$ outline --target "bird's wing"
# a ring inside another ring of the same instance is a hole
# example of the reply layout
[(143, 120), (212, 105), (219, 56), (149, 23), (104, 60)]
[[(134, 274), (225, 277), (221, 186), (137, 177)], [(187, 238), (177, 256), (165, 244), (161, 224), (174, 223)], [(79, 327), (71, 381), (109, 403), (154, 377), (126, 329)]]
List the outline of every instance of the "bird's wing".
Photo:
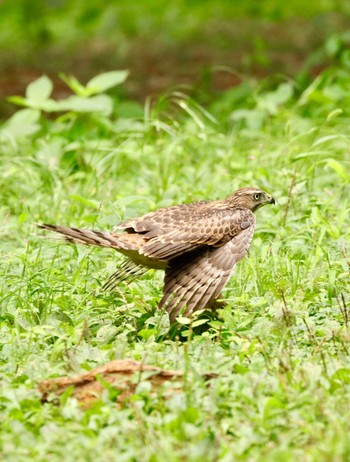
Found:
[(169, 314), (170, 320), (173, 323), (181, 310), (186, 307), (184, 315), (189, 316), (193, 311), (204, 309), (208, 304), (219, 296), (231, 275), (236, 264), (245, 256), (251, 243), (254, 232), (254, 225), (243, 230), (224, 245), (220, 247), (205, 247), (186, 255), (181, 256), (172, 260), (165, 272), (164, 287), (163, 292), (164, 294), (159, 306), (165, 307)]
[[(201, 247), (206, 246), (220, 247), (244, 230), (255, 225), (255, 218), (253, 213), (247, 209), (233, 209), (226, 206), (224, 207), (202, 207), (198, 209), (193, 209), (191, 214), (186, 213), (181, 214), (179, 208), (176, 213), (164, 218), (162, 222), (149, 222), (147, 226), (143, 226), (143, 235), (145, 243), (140, 250), (140, 253), (148, 257), (163, 260), (170, 260), (188, 252), (191, 252)], [(140, 227), (135, 227), (137, 232)]]
[(147, 272), (149, 268), (135, 264), (131, 259), (126, 259), (121, 265), (108, 279), (103, 286), (101, 290), (111, 291), (115, 290), (120, 283), (125, 281), (130, 282)]
[(201, 201), (188, 204), (183, 204), (159, 209), (136, 218), (130, 219), (119, 224), (115, 229), (118, 230), (122, 229), (130, 232), (145, 233), (149, 233), (153, 231), (159, 232), (160, 229), (164, 231), (172, 227), (174, 223), (178, 223), (179, 225), (189, 220), (194, 214), (198, 214), (208, 207), (224, 202), (222, 201)]

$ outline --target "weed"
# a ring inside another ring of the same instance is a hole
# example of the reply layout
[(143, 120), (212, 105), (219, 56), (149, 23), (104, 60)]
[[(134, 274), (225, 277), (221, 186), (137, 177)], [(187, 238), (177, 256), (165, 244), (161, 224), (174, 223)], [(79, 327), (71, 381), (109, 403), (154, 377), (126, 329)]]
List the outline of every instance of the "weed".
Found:
[[(141, 108), (130, 111), (105, 92), (126, 77), (126, 73), (113, 73), (97, 77), (84, 87), (71, 77), (64, 79), (77, 94), (62, 103), (51, 99), (52, 85), (47, 77), (31, 84), (24, 99), (12, 98), (15, 103), (25, 106), (0, 126), (1, 147), (0, 208), (2, 227), (0, 274), (1, 322), (1, 449), (4, 461), (82, 460), (127, 461), (266, 460), (341, 461), (349, 459), (349, 412), (350, 384), (348, 314), (349, 303), (350, 174), (348, 70), (329, 69), (304, 90), (286, 82), (269, 91), (251, 85), (248, 98), (237, 99), (235, 105), (218, 103), (208, 113), (188, 98), (175, 93), (148, 107), (144, 118)], [(103, 229), (158, 207), (197, 200), (223, 198), (237, 188), (248, 185), (261, 187), (275, 195), (277, 206), (260, 213), (250, 256), (241, 262), (223, 295), (225, 306), (214, 316), (205, 312), (191, 324), (185, 318), (176, 334), (169, 333), (167, 316), (156, 308), (161, 294), (162, 274), (151, 272), (111, 294), (101, 291), (101, 285), (123, 259), (108, 250), (60, 245), (35, 229), (37, 221)], [(129, 405), (118, 410), (108, 392), (91, 409), (83, 411), (68, 392), (57, 405), (41, 403), (35, 384), (40, 380), (88, 370), (107, 361), (128, 357), (167, 369), (181, 369), (185, 375), (184, 389), (167, 400), (151, 391), (141, 380)], [(203, 372), (217, 372), (209, 387), (201, 378)]]

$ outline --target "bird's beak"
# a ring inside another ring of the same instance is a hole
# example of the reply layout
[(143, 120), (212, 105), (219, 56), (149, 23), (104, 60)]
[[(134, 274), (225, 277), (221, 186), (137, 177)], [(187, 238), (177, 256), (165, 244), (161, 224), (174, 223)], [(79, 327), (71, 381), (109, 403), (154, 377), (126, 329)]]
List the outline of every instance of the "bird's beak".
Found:
[(275, 202), (275, 199), (271, 196), (270, 195), (267, 197), (268, 201), (269, 204), (273, 204), (274, 206)]

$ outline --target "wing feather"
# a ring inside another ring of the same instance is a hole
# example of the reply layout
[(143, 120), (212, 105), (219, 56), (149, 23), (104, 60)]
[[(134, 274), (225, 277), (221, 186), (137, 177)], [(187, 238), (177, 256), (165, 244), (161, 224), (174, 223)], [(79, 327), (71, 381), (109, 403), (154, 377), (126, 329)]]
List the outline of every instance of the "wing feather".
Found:
[(115, 289), (121, 282), (126, 281), (130, 282), (140, 276), (147, 272), (149, 268), (135, 264), (133, 261), (128, 259), (124, 261), (120, 267), (111, 275), (102, 287), (102, 290), (111, 291)]
[(159, 305), (161, 307), (165, 307), (169, 314), (170, 321), (174, 322), (180, 311), (186, 307), (185, 316), (190, 316), (193, 311), (204, 309), (208, 304), (219, 296), (231, 275), (235, 266), (244, 256), (247, 252), (253, 236), (254, 230), (254, 225), (241, 232), (227, 243), (221, 247), (216, 248), (212, 247), (205, 247), (191, 255), (186, 255), (171, 260), (169, 266), (166, 270), (165, 275), (163, 297)]
[(250, 228), (255, 226), (255, 218), (253, 214), (250, 210), (223, 208), (218, 209), (207, 210), (201, 214), (195, 214), (188, 223), (173, 222), (170, 230), (168, 226), (157, 228), (157, 234), (154, 230), (144, 233), (145, 243), (139, 252), (148, 257), (166, 260), (170, 260), (178, 257), (186, 253), (191, 252), (204, 246), (220, 247), (224, 245), (245, 229)]

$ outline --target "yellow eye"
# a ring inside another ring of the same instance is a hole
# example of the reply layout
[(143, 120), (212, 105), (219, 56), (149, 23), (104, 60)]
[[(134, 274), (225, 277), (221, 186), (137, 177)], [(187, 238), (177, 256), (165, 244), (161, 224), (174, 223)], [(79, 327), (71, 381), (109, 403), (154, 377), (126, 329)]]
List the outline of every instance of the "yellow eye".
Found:
[(260, 198), (261, 194), (259, 193), (255, 193), (254, 196), (254, 198), (257, 202)]

